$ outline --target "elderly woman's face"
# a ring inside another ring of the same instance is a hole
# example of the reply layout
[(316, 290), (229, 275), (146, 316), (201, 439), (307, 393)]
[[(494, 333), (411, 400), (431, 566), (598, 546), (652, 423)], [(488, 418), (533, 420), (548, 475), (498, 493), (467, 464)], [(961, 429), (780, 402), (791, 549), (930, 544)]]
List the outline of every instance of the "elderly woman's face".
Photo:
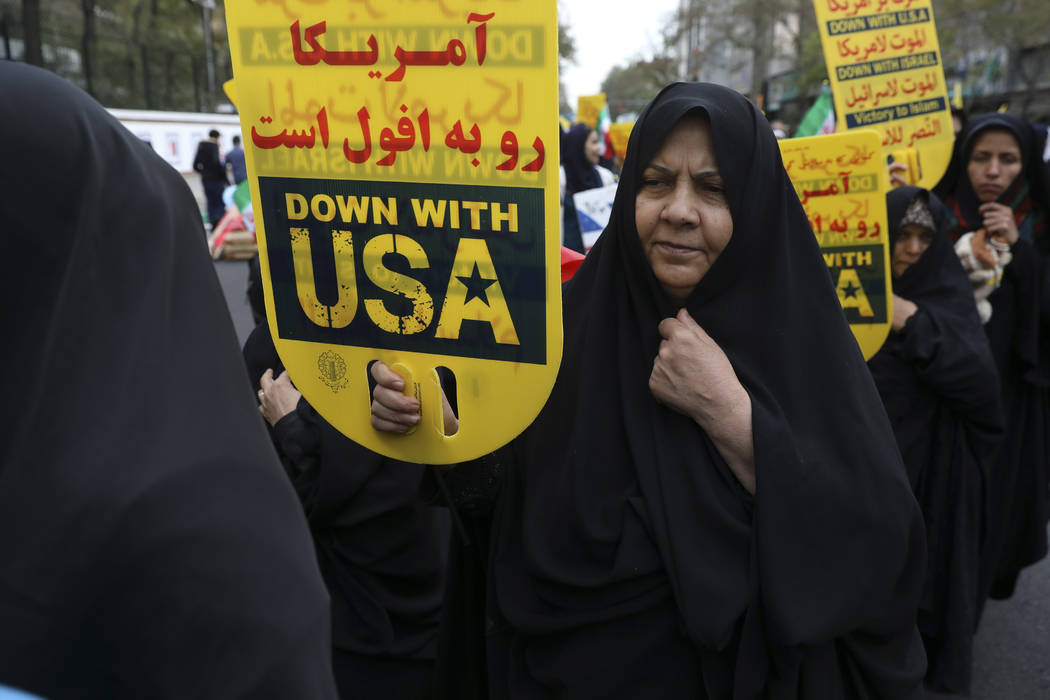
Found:
[(972, 187), (981, 203), (994, 202), (1022, 171), (1022, 156), (1018, 142), (1010, 131), (999, 129), (989, 129), (978, 135), (972, 149), (967, 167), (967, 171)]
[(934, 232), (924, 226), (913, 223), (903, 225), (893, 245), (891, 267), (894, 277), (899, 277), (912, 265), (919, 260), (922, 255), (932, 244)]
[(657, 280), (675, 303), (683, 303), (724, 249), (732, 236), (733, 224), (707, 120), (697, 117), (688, 116), (679, 121), (643, 172), (635, 203), (636, 227), (646, 256)]

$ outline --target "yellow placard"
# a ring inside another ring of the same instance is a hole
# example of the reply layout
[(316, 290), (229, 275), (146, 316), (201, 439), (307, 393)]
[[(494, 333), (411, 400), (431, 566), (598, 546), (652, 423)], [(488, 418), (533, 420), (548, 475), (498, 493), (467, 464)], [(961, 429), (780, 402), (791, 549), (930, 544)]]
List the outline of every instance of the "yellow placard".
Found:
[(884, 158), (909, 163), (908, 179), (914, 184), (931, 189), (940, 180), (950, 160), (954, 136), (946, 85), (932, 9), (931, 0), (813, 0), (835, 103), (838, 130), (874, 128), (880, 135)]
[(600, 93), (596, 95), (582, 96), (578, 97), (577, 115), (576, 122), (586, 124), (593, 128), (597, 127), (601, 112), (606, 107), (606, 97), (605, 93)]
[(954, 109), (963, 110), (963, 89), (961, 80), (956, 80), (953, 86), (950, 105)]
[(779, 141), (785, 168), (803, 205), (820, 246), (847, 319), (866, 359), (872, 357), (883, 344), (890, 330), (892, 318), (892, 294), (886, 206), (885, 198), (887, 174), (881, 155), (881, 136), (874, 130), (856, 130), (843, 133)]
[(615, 152), (621, 159), (625, 157), (629, 138), (635, 122), (617, 122), (610, 125), (609, 135), (612, 146)]
[[(477, 457), (507, 443), (529, 424), (547, 399), (561, 360), (561, 310), (558, 221), (557, 30), (555, 0), (469, 0), (356, 2), (289, 0), (279, 3), (228, 2), (227, 12), (237, 105), (242, 122), (270, 329), (279, 354), (298, 389), (325, 418), (348, 437), (377, 452), (406, 461), (444, 465)], [(378, 432), (370, 426), (369, 364), (381, 359), (409, 379), (407, 391), (422, 399), (421, 423), (407, 437)], [(460, 427), (455, 436), (444, 435), (439, 366), (454, 374)]]

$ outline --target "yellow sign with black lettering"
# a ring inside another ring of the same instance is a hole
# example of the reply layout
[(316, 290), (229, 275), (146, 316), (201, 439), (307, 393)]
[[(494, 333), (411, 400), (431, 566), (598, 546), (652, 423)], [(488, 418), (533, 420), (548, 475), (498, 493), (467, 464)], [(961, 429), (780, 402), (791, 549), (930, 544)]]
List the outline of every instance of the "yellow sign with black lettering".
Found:
[(785, 167), (808, 217), (821, 249), (846, 317), (866, 359), (870, 359), (881, 347), (889, 333), (892, 319), (892, 293), (885, 193), (887, 176), (881, 155), (881, 138), (874, 130), (857, 130), (837, 134), (779, 141)]
[(902, 175), (911, 183), (927, 188), (935, 186), (947, 168), (955, 141), (947, 90), (931, 0), (813, 0), (835, 104), (838, 131), (861, 128), (875, 129), (880, 135), (883, 159), (907, 164), (908, 170)]
[[(279, 4), (227, 3), (237, 107), (241, 115), (271, 335), (295, 385), (322, 416), (350, 438), (375, 451), (405, 461), (444, 465), (477, 457), (507, 443), (530, 423), (546, 400), (560, 364), (562, 335), (558, 231), (557, 29), (555, 1), (470, 0), (362, 2), (291, 0)], [(421, 399), (422, 421), (409, 436), (379, 433), (370, 426), (369, 365), (380, 359), (408, 378), (406, 390)], [(444, 434), (439, 366), (453, 373), (460, 426), (455, 436)]]

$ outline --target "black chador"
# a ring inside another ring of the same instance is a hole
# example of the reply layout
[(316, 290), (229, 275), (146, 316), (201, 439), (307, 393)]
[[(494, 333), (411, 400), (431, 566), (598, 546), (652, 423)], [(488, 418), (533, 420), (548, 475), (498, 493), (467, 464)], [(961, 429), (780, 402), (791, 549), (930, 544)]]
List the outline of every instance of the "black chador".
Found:
[[(342, 698), (387, 697), (409, 700), (427, 697), (433, 672), (448, 544), (448, 513), (423, 501), (419, 488), (426, 466), (388, 459), (348, 439), (327, 421), (303, 398), (294, 410), (278, 420), (272, 431), (274, 444), (302, 504), (313, 536), (318, 562), (332, 600), (332, 653), (336, 682)], [(249, 336), (244, 348), (245, 361), (255, 389), (267, 368), (279, 375), (283, 368), (264, 319)]]
[[(765, 119), (743, 96), (719, 86), (675, 83), (648, 105), (634, 127), (609, 225), (564, 292), (564, 358), (550, 399), (532, 426), (481, 470), (474, 493), (496, 480), (503, 482), (492, 513), (491, 546), (474, 536), (459, 561), (469, 563), (480, 548), (488, 553), (488, 680), (493, 698), (806, 698), (919, 697), (926, 662), (914, 620), (924, 575), (925, 546), (920, 513), (874, 383), (844, 318), (813, 234), (782, 164), (777, 143)], [(635, 202), (644, 170), (676, 123), (691, 112), (707, 115), (733, 227), (731, 240), (685, 301), (689, 313), (723, 350), (751, 399), (756, 493), (750, 496), (697, 423), (656, 401), (648, 383), (661, 340), (657, 325), (678, 311), (650, 268), (635, 223)], [(452, 620), (450, 642), (469, 673), (476, 641)], [(476, 623), (480, 618), (453, 587), (448, 606)], [(477, 591), (477, 575), (464, 570), (457, 575), (467, 591)]]
[(967, 167), (976, 140), (991, 128), (1009, 132), (1017, 142), (1022, 160), (1022, 171), (995, 201), (1012, 208), (1020, 239), (1009, 248), (1013, 259), (1004, 267), (1000, 287), (988, 297), (992, 311), (985, 328), (1000, 377), (1006, 433), (997, 456), (989, 488), (990, 506), (986, 546), (982, 555), (981, 598), (1009, 599), (1022, 569), (1042, 559), (1048, 551), (1047, 524), (1050, 519), (1050, 227), (1050, 180), (1032, 126), (1014, 115), (995, 113), (974, 118), (959, 135), (948, 171), (934, 190), (947, 205), (949, 233), (956, 238), (981, 226), (980, 201), (970, 181)]
[(919, 259), (893, 280), (893, 293), (919, 307), (900, 330), (891, 332), (883, 347), (868, 363), (883, 400), (927, 525), (928, 568), (917, 618), (929, 659), (927, 686), (937, 691), (969, 695), (973, 635), (977, 623), (979, 554), (986, 523), (985, 511), (992, 456), (1001, 438), (1002, 424), (998, 375), (977, 311), (969, 282), (946, 231), (937, 225), (941, 204), (917, 187), (902, 187), (887, 194), (890, 249), (894, 249), (904, 225), (920, 227), (932, 240)]
[(0, 60), (0, 230), (0, 320), (6, 401), (0, 412), (5, 437), (0, 442), (0, 682), (54, 700), (69, 698), (333, 698), (328, 597), (316, 565), (305, 518), (259, 422), (222, 292), (204, 244), (198, 205), (182, 177), (87, 95), (53, 73)]

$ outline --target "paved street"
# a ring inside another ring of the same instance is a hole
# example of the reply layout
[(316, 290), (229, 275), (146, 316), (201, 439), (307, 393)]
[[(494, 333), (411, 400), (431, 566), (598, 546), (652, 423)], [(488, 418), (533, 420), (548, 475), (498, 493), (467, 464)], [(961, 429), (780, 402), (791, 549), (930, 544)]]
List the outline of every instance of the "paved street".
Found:
[(239, 341), (242, 346), (254, 326), (251, 312), (246, 293), (247, 286), (248, 266), (247, 260), (222, 260), (214, 263), (218, 278), (222, 286)]
[(1022, 574), (1014, 597), (1006, 601), (988, 601), (975, 643), (975, 662), (972, 700), (1050, 700), (1050, 559), (1045, 559), (1037, 565), (1028, 569)]
[[(1046, 559), (1022, 574), (1014, 598), (1008, 601), (989, 601), (975, 642), (975, 662), (972, 700), (1050, 700), (1050, 559)], [(217, 261), (214, 266), (223, 287), (239, 339), (243, 342), (252, 328), (251, 314), (246, 297), (247, 265), (246, 261)], [(930, 694), (929, 698), (945, 700), (956, 696)]]

